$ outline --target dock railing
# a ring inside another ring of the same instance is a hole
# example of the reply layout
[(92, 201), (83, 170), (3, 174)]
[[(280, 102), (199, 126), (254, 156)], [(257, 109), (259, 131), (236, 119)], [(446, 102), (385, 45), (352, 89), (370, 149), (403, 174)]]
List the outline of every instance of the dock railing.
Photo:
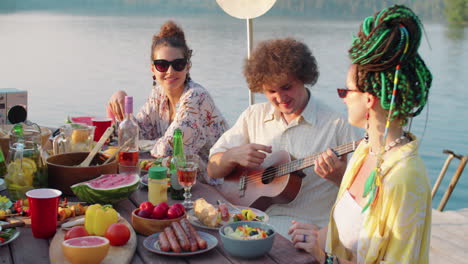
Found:
[(433, 199), (438, 189), (453, 158), (460, 160), (458, 167), (455, 172), (447, 189), (438, 206), (437, 210), (443, 211), (456, 185), (458, 181), (464, 170), (465, 166), (468, 161), (468, 156), (459, 155), (450, 150), (443, 150), (443, 153), (448, 154), (448, 156), (435, 183), (433, 187), (432, 194), (432, 199)]

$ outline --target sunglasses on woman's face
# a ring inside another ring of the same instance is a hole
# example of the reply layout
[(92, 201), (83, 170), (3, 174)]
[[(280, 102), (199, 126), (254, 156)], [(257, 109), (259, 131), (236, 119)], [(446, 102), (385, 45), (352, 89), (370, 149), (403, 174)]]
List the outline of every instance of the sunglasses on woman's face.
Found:
[(361, 92), (358, 90), (353, 90), (346, 88), (337, 88), (337, 92), (339, 97), (341, 98), (345, 98), (347, 96), (348, 92)]
[(179, 58), (172, 61), (162, 60), (154, 60), (153, 63), (157, 71), (162, 72), (166, 72), (172, 64), (173, 69), (177, 71), (183, 71), (185, 68), (187, 64), (187, 59), (183, 58)]

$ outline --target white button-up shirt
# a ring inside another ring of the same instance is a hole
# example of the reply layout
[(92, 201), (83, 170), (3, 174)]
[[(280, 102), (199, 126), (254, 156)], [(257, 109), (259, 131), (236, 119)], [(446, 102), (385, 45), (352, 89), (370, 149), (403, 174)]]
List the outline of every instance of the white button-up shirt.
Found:
[[(269, 102), (252, 105), (243, 112), (233, 127), (224, 133), (210, 150), (210, 156), (216, 153), (223, 152), (243, 144), (256, 143), (271, 146), (273, 151), (285, 150), (290, 153), (292, 159), (300, 159), (358, 139), (360, 133), (347, 122), (341, 115), (311, 96), (307, 105), (302, 114), (288, 124), (282, 117), (280, 112), (276, 110)], [(330, 209), (334, 203), (337, 194), (338, 188), (335, 184), (315, 174), (312, 166), (303, 170), (306, 176), (302, 181), (301, 189), (295, 200), (287, 204), (275, 204), (269, 207), (266, 212), (270, 218), (270, 222), (280, 234), (287, 237), (287, 232), (292, 220), (324, 226), (328, 223)]]

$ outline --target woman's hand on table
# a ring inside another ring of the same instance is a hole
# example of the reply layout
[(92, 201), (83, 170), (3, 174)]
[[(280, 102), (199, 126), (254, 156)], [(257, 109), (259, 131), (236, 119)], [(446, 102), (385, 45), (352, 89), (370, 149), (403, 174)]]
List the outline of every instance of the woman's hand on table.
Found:
[(125, 96), (127, 96), (126, 92), (119, 90), (113, 94), (109, 100), (106, 108), (107, 112), (107, 115), (112, 118), (114, 118), (118, 121), (122, 121), (124, 118), (124, 114)]
[(293, 220), (292, 222), (292, 226), (289, 228), (288, 233), (291, 237), (294, 247), (304, 250), (312, 255), (319, 263), (323, 263), (325, 259), (325, 252), (321, 249), (319, 241), (319, 233), (320, 229), (317, 225), (301, 223)]

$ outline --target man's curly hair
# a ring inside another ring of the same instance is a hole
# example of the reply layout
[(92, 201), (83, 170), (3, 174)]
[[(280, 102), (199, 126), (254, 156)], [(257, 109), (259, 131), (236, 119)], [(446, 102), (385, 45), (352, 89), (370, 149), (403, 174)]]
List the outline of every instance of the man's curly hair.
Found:
[(245, 60), (244, 69), (244, 75), (251, 91), (254, 92), (263, 92), (263, 84), (276, 84), (284, 80), (290, 76), (294, 77), (305, 84), (314, 85), (318, 78), (319, 74), (316, 60), (309, 48), (304, 44), (292, 38), (278, 39), (264, 41), (258, 44), (252, 53), (250, 58)]

